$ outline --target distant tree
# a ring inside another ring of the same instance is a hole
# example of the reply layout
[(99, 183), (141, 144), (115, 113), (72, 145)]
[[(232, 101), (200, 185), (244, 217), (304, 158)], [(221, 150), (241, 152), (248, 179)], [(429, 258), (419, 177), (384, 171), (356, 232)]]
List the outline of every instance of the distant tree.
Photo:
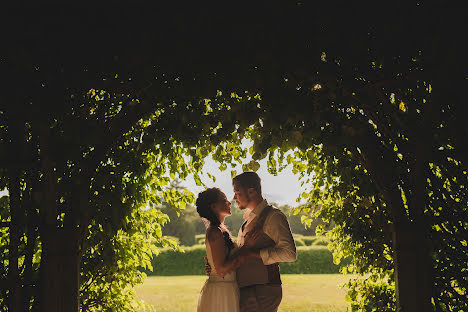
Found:
[(294, 234), (309, 235), (315, 235), (317, 226), (325, 223), (318, 218), (314, 219), (308, 218), (302, 214), (298, 213), (301, 211), (301, 205), (294, 207), (287, 205), (280, 205), (276, 206), (285, 213), (288, 217), (289, 222), (291, 229)]
[[(164, 225), (163, 230), (165, 235), (177, 237), (182, 245), (189, 246), (196, 244), (195, 235), (204, 233), (205, 229), (204, 224), (197, 214), (196, 209), (192, 204), (188, 204), (184, 209), (172, 206), (163, 200), (160, 206), (161, 211), (165, 213), (169, 218), (169, 222)], [(188, 190), (182, 186), (182, 181), (179, 179), (175, 179), (168, 185), (168, 190), (172, 192), (173, 191), (189, 194)]]

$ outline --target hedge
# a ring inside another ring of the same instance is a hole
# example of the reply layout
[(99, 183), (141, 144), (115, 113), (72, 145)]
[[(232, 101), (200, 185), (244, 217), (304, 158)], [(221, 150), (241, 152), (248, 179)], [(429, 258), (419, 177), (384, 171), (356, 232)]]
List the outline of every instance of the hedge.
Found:
[(311, 244), (311, 246), (328, 246), (329, 242), (330, 242), (328, 238), (324, 237), (315, 237), (315, 238)]
[(303, 246), (307, 246), (306, 245), (303, 239), (301, 238), (294, 237), (294, 240), (297, 247)]
[(333, 263), (333, 259), (332, 252), (325, 246), (299, 246), (297, 249), (297, 260), (294, 262), (289, 262), (281, 263), (280, 266), (281, 273), (286, 274), (332, 274), (339, 273), (339, 267)]
[(195, 240), (197, 245), (203, 245), (205, 242), (205, 234), (198, 234), (196, 235), (195, 236)]
[[(324, 236), (309, 236), (298, 234), (293, 234), (296, 245), (297, 246), (313, 246), (317, 245), (322, 246), (327, 246), (329, 242), (329, 239)], [(205, 242), (205, 234), (197, 234), (196, 236), (195, 234), (195, 239), (196, 245), (203, 245)], [(236, 239), (236, 236), (232, 238)]]
[(296, 246), (328, 246), (329, 242), (330, 242), (328, 238), (324, 236), (309, 236), (298, 234), (293, 234), (295, 242), (296, 242)]
[(306, 246), (310, 246), (314, 244), (314, 243), (317, 239), (317, 237), (315, 236), (304, 236), (301, 238), (304, 243)]
[[(165, 249), (156, 257), (152, 260), (153, 272), (145, 271), (149, 275), (162, 275), (166, 276), (179, 275), (204, 275), (204, 257), (206, 253), (204, 245), (197, 245), (189, 247), (184, 247), (185, 252), (183, 253)], [(280, 264), (281, 273), (286, 274), (326, 274), (339, 273), (339, 267), (333, 263), (332, 253), (326, 246), (297, 246), (298, 256), (295, 262)]]

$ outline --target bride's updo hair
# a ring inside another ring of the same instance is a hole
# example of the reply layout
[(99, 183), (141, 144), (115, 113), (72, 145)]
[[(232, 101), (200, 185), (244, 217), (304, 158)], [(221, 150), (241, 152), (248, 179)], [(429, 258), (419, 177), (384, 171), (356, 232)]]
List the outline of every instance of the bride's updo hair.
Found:
[(200, 192), (196, 201), (196, 208), (198, 213), (200, 217), (206, 220), (205, 222), (207, 226), (219, 227), (220, 221), (218, 217), (211, 208), (211, 205), (215, 203), (220, 199), (221, 193), (221, 189), (213, 187), (215, 188), (209, 188), (204, 191)]
[(211, 205), (219, 201), (221, 198), (222, 191), (218, 188), (214, 187), (213, 188), (209, 188), (204, 191), (200, 192), (196, 201), (196, 208), (199, 215), (205, 222), (206, 227), (209, 228), (210, 227), (219, 228), (223, 234), (224, 239), (227, 247), (230, 249), (234, 248), (234, 244), (233, 240), (229, 231), (225, 225), (221, 223), (218, 217), (215, 212), (211, 209)]

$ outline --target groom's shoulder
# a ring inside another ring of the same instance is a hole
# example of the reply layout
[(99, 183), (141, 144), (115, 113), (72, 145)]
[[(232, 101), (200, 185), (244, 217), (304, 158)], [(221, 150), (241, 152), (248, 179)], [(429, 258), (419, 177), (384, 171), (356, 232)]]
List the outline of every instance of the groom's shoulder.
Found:
[(280, 209), (273, 204), (269, 204), (270, 210), (268, 214), (269, 216), (276, 215), (284, 217), (286, 217), (286, 214)]
[(270, 207), (271, 211), (270, 213), (275, 212), (282, 211), (274, 204), (269, 204), (268, 207)]

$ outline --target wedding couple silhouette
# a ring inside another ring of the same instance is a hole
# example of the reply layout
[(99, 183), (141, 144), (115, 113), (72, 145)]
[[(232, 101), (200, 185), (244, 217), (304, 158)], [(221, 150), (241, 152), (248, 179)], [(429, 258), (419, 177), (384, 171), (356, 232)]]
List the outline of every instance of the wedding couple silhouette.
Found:
[(282, 286), (279, 267), (279, 262), (291, 262), (297, 260), (296, 248), (292, 233), (286, 215), (278, 209), (269, 204), (262, 196), (261, 179), (255, 172), (245, 172), (234, 177), (232, 182), (234, 194), (234, 200), (240, 210), (246, 211), (243, 217), (244, 221), (239, 231), (236, 244), (224, 222), (225, 218), (231, 214), (231, 203), (219, 188), (209, 188), (199, 193), (196, 203), (197, 212), (206, 223), (206, 258), (207, 262), (205, 267), (208, 278), (201, 291), (198, 302), (198, 312), (276, 312), (282, 299)]

